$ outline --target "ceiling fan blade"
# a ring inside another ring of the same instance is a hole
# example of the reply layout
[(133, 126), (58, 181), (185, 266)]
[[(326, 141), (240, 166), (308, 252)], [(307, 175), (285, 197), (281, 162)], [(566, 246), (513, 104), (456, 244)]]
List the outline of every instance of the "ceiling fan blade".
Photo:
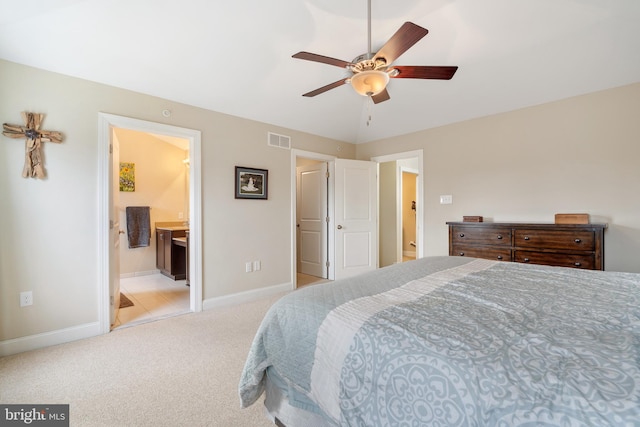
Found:
[(410, 48), (427, 34), (428, 30), (410, 22), (405, 22), (401, 27), (385, 44), (375, 55), (374, 59), (384, 58), (387, 64), (393, 63), (396, 59)]
[(372, 95), (372, 99), (375, 105), (376, 104), (386, 101), (390, 99), (390, 96), (386, 88), (384, 90), (376, 95)]
[(398, 70), (399, 73), (392, 78), (403, 78), (426, 79), (436, 79), (447, 80), (451, 79), (456, 72), (458, 68), (457, 66), (394, 66), (391, 68)]
[(336, 66), (343, 68), (345, 68), (351, 65), (351, 63), (346, 61), (325, 56), (302, 51), (292, 55), (293, 58), (306, 60), (318, 62)]
[(320, 88), (317, 89), (304, 94), (303, 95), (303, 96), (308, 97), (313, 97), (340, 86), (346, 83), (348, 79), (345, 78), (329, 84)]

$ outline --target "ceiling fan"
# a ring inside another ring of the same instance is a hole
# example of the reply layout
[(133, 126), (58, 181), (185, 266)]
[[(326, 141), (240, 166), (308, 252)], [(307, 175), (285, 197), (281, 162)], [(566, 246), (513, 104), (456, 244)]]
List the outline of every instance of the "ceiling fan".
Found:
[(457, 70), (458, 66), (391, 66), (395, 60), (420, 40), (427, 35), (428, 30), (411, 22), (405, 22), (377, 53), (371, 54), (371, 0), (368, 0), (368, 51), (350, 62), (304, 51), (293, 54), (293, 58), (318, 62), (345, 68), (351, 75), (322, 87), (304, 94), (305, 97), (313, 97), (340, 86), (350, 83), (356, 92), (364, 96), (371, 97), (373, 103), (379, 103), (391, 99), (386, 87), (390, 78), (434, 79), (447, 80), (451, 79)]

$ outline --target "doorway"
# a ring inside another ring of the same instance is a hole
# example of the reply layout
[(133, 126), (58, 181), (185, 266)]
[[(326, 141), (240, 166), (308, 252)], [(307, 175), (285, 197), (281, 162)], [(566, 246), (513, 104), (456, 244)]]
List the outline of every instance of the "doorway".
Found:
[[(335, 163), (344, 161), (332, 156), (298, 150), (291, 150), (292, 179), (291, 198), (292, 202), (291, 209), (292, 215), (291, 246), (292, 250), (291, 275), (294, 288), (297, 287), (297, 275), (299, 271), (298, 217), (297, 208), (297, 171), (298, 159), (312, 159), (310, 161)], [(399, 161), (406, 166), (410, 164), (416, 176), (415, 183), (415, 208), (414, 214), (416, 231), (415, 236), (419, 236), (422, 229), (422, 210), (420, 198), (422, 191), (422, 183), (420, 178), (422, 170), (422, 150), (400, 153), (371, 158), (371, 162), (359, 162), (363, 163), (375, 163), (377, 168), (382, 162)], [(334, 232), (328, 232), (327, 238), (329, 267), (328, 272), (328, 279), (333, 280), (338, 277), (334, 269), (342, 266), (343, 262), (333, 262), (338, 258), (354, 262), (349, 265), (358, 267), (362, 266), (366, 270), (380, 265), (377, 255), (374, 259), (361, 256), (367, 251), (356, 250), (354, 257), (345, 257), (341, 254), (336, 254), (338, 249), (336, 237)], [(358, 235), (352, 233), (352, 242), (363, 243), (360, 248), (370, 245), (369, 255), (373, 253), (378, 254), (378, 230), (355, 230)], [(359, 171), (351, 177), (362, 185), (356, 186), (355, 199), (362, 199), (365, 193), (361, 190), (375, 181), (375, 177), (364, 178), (369, 172), (363, 174)], [(368, 216), (378, 223), (378, 194), (370, 194), (369, 199), (375, 203), (369, 205), (369, 215), (361, 209), (357, 209), (360, 213), (364, 213), (363, 217)], [(333, 192), (334, 186), (329, 182), (327, 206), (329, 212), (343, 211), (332, 204), (336, 202), (336, 196)], [(416, 250), (411, 255), (418, 258), (422, 256), (423, 250), (422, 240), (416, 237), (413, 241)], [(402, 246), (397, 245), (397, 262), (402, 262), (403, 256)], [(402, 242), (402, 224), (394, 234), (394, 238)], [(393, 205), (398, 210), (402, 209), (401, 200), (394, 199)], [(341, 229), (340, 219), (337, 215), (332, 221), (336, 221), (336, 228)], [(374, 236), (367, 244), (365, 236)], [(350, 271), (353, 275), (359, 269), (355, 268)], [(389, 226), (396, 230), (396, 222)], [(341, 240), (341, 248), (346, 242)], [(337, 174), (330, 173), (334, 178)]]
[[(185, 236), (180, 240), (163, 239), (169, 233), (158, 226), (181, 227), (187, 231), (189, 226), (189, 141), (184, 138), (154, 134), (121, 128), (113, 128), (114, 163), (119, 163), (121, 169), (127, 170), (127, 179), (118, 191), (114, 191), (114, 204), (118, 206), (120, 230), (120, 273), (119, 296), (121, 300), (115, 318), (110, 319), (113, 329), (132, 326), (162, 318), (190, 312), (190, 289), (186, 277), (186, 231), (181, 231)], [(149, 237), (141, 242), (129, 235), (127, 210), (132, 206), (148, 208), (148, 224), (142, 224), (144, 234)], [(168, 268), (170, 263), (164, 260), (171, 260), (173, 271)]]
[(98, 233), (99, 269), (99, 321), (102, 332), (107, 334), (111, 329), (111, 321), (117, 308), (114, 303), (119, 295), (119, 282), (120, 272), (115, 257), (119, 258), (118, 249), (114, 250), (115, 242), (119, 241), (119, 229), (126, 225), (120, 225), (119, 210), (113, 207), (114, 179), (114, 164), (120, 160), (112, 153), (117, 150), (115, 146), (114, 129), (124, 129), (188, 140), (189, 186), (189, 209), (188, 219), (190, 234), (188, 247), (189, 253), (188, 269), (190, 278), (189, 297), (189, 311), (198, 312), (202, 310), (202, 293), (201, 190), (201, 167), (200, 163), (201, 143), (201, 135), (199, 131), (103, 113), (99, 113), (99, 133), (98, 137), (99, 159), (98, 177), (99, 181), (99, 229)]
[(333, 160), (334, 156), (326, 156), (315, 153), (292, 150), (292, 162), (295, 176), (292, 177), (294, 201), (294, 243), (295, 253), (292, 276), (294, 280), (294, 288), (330, 281), (330, 272), (327, 263), (329, 256), (330, 240), (326, 219), (329, 214), (329, 184), (326, 175), (328, 162)]
[(380, 238), (380, 267), (422, 257), (424, 245), (421, 230), (423, 230), (422, 205), (421, 196), (423, 192), (422, 172), (423, 158), (423, 150), (410, 151), (375, 157), (371, 159), (379, 164), (380, 182), (379, 188), (380, 194), (379, 234)]
[(404, 166), (400, 166), (400, 172), (401, 182), (400, 186), (401, 190), (401, 196), (399, 212), (401, 216), (401, 224), (398, 226), (402, 234), (401, 239), (402, 261), (404, 262), (416, 259), (416, 250), (418, 237), (417, 220), (417, 207), (419, 200), (419, 195), (417, 191), (418, 184), (420, 177), (416, 169)]

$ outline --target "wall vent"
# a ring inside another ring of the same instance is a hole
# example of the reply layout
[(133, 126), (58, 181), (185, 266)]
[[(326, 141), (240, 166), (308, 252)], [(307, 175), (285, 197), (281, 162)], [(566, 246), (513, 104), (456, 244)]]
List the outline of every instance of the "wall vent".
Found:
[(291, 149), (291, 138), (288, 136), (278, 134), (270, 132), (268, 132), (268, 145), (270, 146), (277, 147), (285, 149)]

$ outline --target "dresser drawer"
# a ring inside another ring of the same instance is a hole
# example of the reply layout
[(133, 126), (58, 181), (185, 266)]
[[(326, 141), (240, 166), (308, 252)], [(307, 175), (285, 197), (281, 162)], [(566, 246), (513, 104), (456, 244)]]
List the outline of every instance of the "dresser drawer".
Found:
[(586, 269), (594, 269), (595, 265), (595, 255), (591, 254), (574, 254), (556, 253), (514, 250), (514, 261), (524, 263), (548, 265), (553, 266), (570, 267)]
[(480, 247), (476, 246), (454, 245), (450, 255), (455, 256), (462, 256), (480, 258), (501, 261), (511, 261), (511, 249), (509, 248)]
[(495, 227), (472, 227), (458, 226), (453, 228), (451, 237), (453, 245), (477, 244), (490, 245), (511, 246), (511, 228)]
[(534, 223), (491, 223), (447, 222), (449, 229), (449, 256), (464, 256), (495, 260), (599, 270), (604, 270), (604, 234), (607, 224), (556, 224)]
[(557, 249), (570, 250), (593, 251), (595, 247), (595, 237), (593, 231), (544, 230), (526, 229), (516, 229), (514, 232), (514, 246), (524, 248), (536, 248)]

